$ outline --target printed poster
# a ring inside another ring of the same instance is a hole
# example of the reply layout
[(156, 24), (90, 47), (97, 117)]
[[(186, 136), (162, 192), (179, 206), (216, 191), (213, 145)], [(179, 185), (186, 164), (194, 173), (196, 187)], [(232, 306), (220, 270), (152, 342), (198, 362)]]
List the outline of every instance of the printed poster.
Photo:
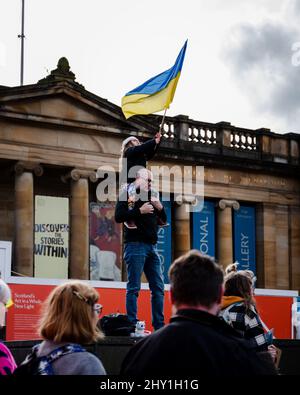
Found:
[(121, 281), (121, 224), (116, 223), (114, 219), (115, 207), (115, 203), (90, 203), (90, 280), (105, 281)]
[(35, 195), (35, 216), (34, 235), (35, 241), (34, 250), (34, 276), (40, 278), (47, 278), (68, 279), (69, 247), (69, 199), (60, 197), (44, 196)]

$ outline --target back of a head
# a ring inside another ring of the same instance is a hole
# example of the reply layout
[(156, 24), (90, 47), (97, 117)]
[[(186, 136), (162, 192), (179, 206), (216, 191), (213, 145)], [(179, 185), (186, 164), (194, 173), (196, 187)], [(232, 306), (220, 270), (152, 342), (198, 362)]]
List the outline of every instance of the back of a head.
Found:
[(171, 287), (173, 300), (176, 305), (184, 304), (192, 307), (193, 306), (201, 305), (210, 308), (215, 303), (220, 301), (221, 289), (223, 282), (223, 272), (219, 265), (218, 266), (211, 257), (203, 255), (197, 250), (191, 250), (174, 261), (170, 268), (169, 273)]
[(224, 296), (235, 296), (243, 298), (250, 303), (254, 303), (252, 300), (252, 291), (253, 283), (250, 275), (246, 271), (242, 270), (241, 271), (231, 272), (225, 276), (224, 291)]
[(50, 294), (44, 304), (39, 331), (41, 335), (44, 339), (53, 341), (57, 343), (64, 342), (69, 342), (83, 344), (87, 344), (97, 340), (103, 336), (96, 327), (96, 322), (93, 309), (94, 305), (99, 300), (99, 295), (95, 289), (84, 283), (79, 281), (70, 281), (56, 287)]
[(257, 279), (253, 271), (246, 269), (247, 270), (243, 270), (243, 273), (247, 276), (248, 276), (252, 283), (253, 286), (253, 288)]
[(253, 286), (256, 280), (256, 277), (253, 271), (247, 269), (245, 270), (238, 270), (238, 267), (239, 263), (237, 262), (228, 265), (225, 270), (225, 279), (226, 281), (226, 277), (231, 273), (236, 273), (243, 274), (249, 277), (253, 284)]

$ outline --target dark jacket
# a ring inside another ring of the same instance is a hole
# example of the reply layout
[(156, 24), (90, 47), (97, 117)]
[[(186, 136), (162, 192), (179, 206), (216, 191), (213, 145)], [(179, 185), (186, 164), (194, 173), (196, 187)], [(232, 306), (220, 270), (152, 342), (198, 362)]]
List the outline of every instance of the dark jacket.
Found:
[(192, 310), (179, 310), (176, 316), (170, 319), (170, 324), (141, 340), (129, 351), (122, 364), (121, 374), (136, 376), (145, 376), (149, 375), (168, 376), (217, 376), (268, 375), (277, 374), (270, 360), (263, 360), (249, 347), (248, 342), (240, 338), (236, 332), (219, 318), (204, 311)]
[(138, 199), (135, 203), (134, 208), (130, 209), (128, 207), (127, 196), (127, 191), (124, 191), (121, 196), (117, 203), (115, 211), (115, 218), (116, 222), (120, 223), (133, 220), (138, 229), (129, 229), (124, 226), (124, 242), (141, 242), (153, 244), (157, 244), (157, 230), (158, 232), (157, 217), (159, 217), (164, 223), (167, 220), (165, 210), (163, 209), (160, 211), (154, 208), (154, 212), (150, 214), (141, 214), (139, 209), (145, 202)]
[(140, 145), (136, 146), (130, 147), (125, 151), (124, 156), (127, 160), (127, 174), (124, 176), (122, 173), (122, 179), (126, 179), (129, 184), (135, 180), (135, 176), (131, 177), (127, 177), (131, 168), (135, 166), (146, 168), (147, 162), (149, 160), (153, 157), (158, 147), (156, 143), (155, 139), (151, 139)]

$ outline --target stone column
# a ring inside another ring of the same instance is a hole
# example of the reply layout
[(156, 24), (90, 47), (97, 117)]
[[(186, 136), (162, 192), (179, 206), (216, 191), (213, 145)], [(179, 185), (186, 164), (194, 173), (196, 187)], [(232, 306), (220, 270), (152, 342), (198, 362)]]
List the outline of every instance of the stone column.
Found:
[(258, 260), (257, 264), (258, 282), (258, 286), (262, 288), (276, 288), (277, 283), (276, 262), (277, 264), (276, 247), (276, 207), (270, 204), (262, 204), (257, 211), (257, 256)]
[(18, 162), (15, 166), (15, 248), (14, 271), (23, 275), (32, 277), (34, 274), (33, 260), (34, 232), (34, 183), (33, 174), (40, 177), (43, 173), (43, 168), (38, 163), (22, 162)]
[(291, 240), (293, 236), (297, 238), (297, 218), (289, 217), (289, 210), (287, 206), (268, 204), (265, 203), (258, 208), (257, 213), (257, 256), (258, 260), (257, 264), (258, 282), (258, 286), (273, 289), (288, 289), (291, 287), (290, 278), (298, 271), (297, 266), (293, 266), (293, 259), (291, 263), (291, 256), (297, 256), (297, 246)]
[(294, 290), (300, 290), (300, 206), (291, 206), (290, 209), (290, 255), (291, 281), (290, 288)]
[(256, 256), (257, 260), (256, 265), (256, 276), (257, 278), (256, 287), (260, 288), (264, 288), (265, 280), (264, 254), (264, 213), (263, 204), (257, 204), (256, 209)]
[(218, 261), (225, 269), (229, 264), (233, 263), (233, 241), (232, 218), (232, 208), (237, 211), (240, 207), (239, 203), (236, 201), (222, 199), (219, 203), (218, 218), (218, 232), (217, 236), (218, 254)]
[(190, 223), (190, 212), (188, 203), (183, 203), (180, 205), (175, 206), (175, 221), (174, 244), (174, 257), (175, 259), (181, 255), (187, 252), (191, 249)]
[(70, 253), (69, 274), (70, 278), (79, 279), (89, 279), (89, 180), (96, 182), (96, 175), (94, 172), (86, 170), (74, 169), (70, 173), (63, 177), (64, 182), (71, 177), (71, 193), (70, 216), (70, 228), (71, 232), (70, 237)]
[(276, 208), (276, 260), (275, 264), (276, 268), (276, 289), (289, 289), (290, 276), (289, 263), (289, 213), (288, 206), (284, 205), (277, 205)]

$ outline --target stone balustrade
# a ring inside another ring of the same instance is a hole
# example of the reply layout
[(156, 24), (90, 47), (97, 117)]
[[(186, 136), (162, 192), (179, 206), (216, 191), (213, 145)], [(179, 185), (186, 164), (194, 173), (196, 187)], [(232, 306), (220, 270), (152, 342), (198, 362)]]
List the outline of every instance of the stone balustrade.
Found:
[[(216, 124), (192, 120), (187, 116), (180, 115), (175, 117), (166, 117), (162, 131), (163, 139), (162, 147), (173, 148), (177, 149), (182, 147), (185, 151), (217, 154), (223, 156), (244, 158), (281, 164), (300, 165), (300, 134), (294, 133), (281, 134), (272, 132), (268, 129), (264, 128), (254, 130), (236, 127), (227, 122), (220, 122)], [(155, 117), (158, 127), (162, 119), (159, 115)]]

